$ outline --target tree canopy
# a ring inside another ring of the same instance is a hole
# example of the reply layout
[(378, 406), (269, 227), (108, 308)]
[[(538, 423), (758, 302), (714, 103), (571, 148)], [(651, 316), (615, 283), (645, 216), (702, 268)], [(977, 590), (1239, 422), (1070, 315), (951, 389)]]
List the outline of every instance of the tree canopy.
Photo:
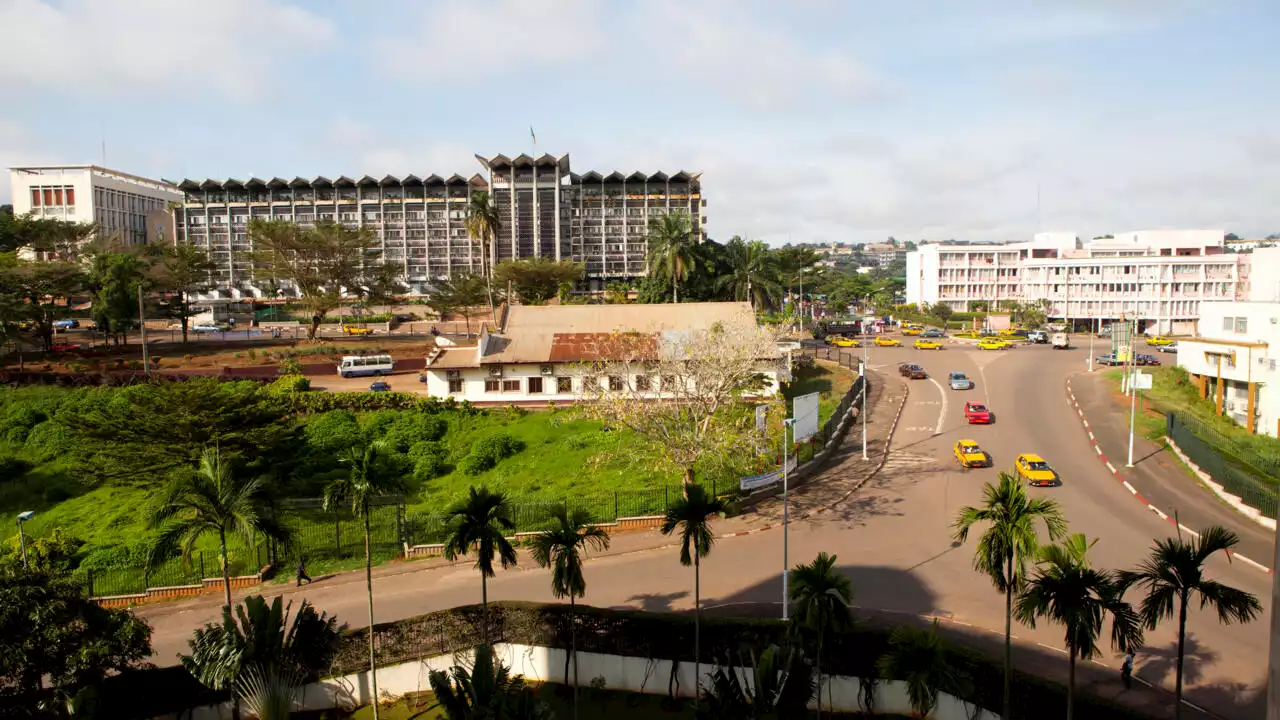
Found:
[(557, 261), (547, 258), (532, 258), (520, 260), (505, 261), (497, 265), (494, 272), (494, 279), (503, 285), (510, 283), (512, 290), (522, 303), (532, 305), (539, 305), (556, 296), (562, 284), (576, 282), (583, 277), (585, 270), (583, 264), (566, 261)]

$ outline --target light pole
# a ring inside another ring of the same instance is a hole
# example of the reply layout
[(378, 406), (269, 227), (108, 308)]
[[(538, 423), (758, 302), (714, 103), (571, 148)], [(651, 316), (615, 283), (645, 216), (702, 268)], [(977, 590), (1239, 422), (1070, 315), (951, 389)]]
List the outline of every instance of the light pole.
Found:
[(867, 353), (867, 348), (865, 344), (863, 346), (863, 356), (859, 374), (862, 383), (861, 394), (862, 405), (860, 416), (862, 428), (861, 451), (863, 460), (868, 460), (867, 443), (867, 389), (866, 385)]
[[(1136, 416), (1137, 397), (1139, 390), (1136, 383), (1138, 374), (1133, 336), (1131, 332), (1129, 345), (1130, 367), (1130, 377), (1128, 381), (1131, 403), (1128, 451), (1127, 468), (1134, 468), (1134, 440)], [(1135, 319), (1135, 331), (1137, 322)]]
[(784, 621), (788, 620), (788, 606), (789, 538), (789, 505), (788, 482), (788, 429), (794, 425), (795, 418), (786, 418), (783, 422), (784, 429), (783, 444), (783, 503), (784, 507), (783, 532), (784, 541), (783, 546), (782, 602), (782, 617)]
[(17, 515), (17, 524), (19, 532), (21, 550), (24, 569), (29, 569), (26, 549), (25, 544), (25, 537), (23, 527), (23, 523), (31, 519), (35, 515), (34, 511), (24, 511)]

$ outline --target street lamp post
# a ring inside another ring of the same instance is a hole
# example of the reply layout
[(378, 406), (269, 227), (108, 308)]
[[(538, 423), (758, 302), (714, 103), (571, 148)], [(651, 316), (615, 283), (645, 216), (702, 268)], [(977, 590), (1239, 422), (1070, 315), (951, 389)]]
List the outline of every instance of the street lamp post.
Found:
[(17, 524), (19, 532), (21, 551), (24, 569), (29, 569), (27, 554), (25, 544), (25, 537), (23, 527), (23, 523), (31, 519), (34, 515), (34, 511), (25, 511), (17, 515)]
[(784, 508), (783, 531), (783, 563), (782, 586), (782, 617), (784, 621), (788, 620), (788, 611), (789, 607), (788, 596), (789, 548), (789, 505), (788, 482), (788, 429), (794, 425), (795, 418), (788, 418), (783, 421), (784, 434), (783, 439), (783, 504)]
[(860, 415), (862, 428), (861, 451), (863, 460), (868, 460), (867, 443), (867, 394), (868, 394), (866, 377), (867, 363), (867, 349), (865, 343), (863, 346), (863, 356), (860, 368), (860, 377), (862, 385), (861, 392), (862, 405)]

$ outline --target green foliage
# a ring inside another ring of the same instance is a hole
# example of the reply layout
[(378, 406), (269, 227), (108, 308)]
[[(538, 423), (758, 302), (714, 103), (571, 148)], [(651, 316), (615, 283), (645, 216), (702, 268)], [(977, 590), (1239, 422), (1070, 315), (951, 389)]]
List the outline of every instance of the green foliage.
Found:
[(0, 575), (0, 707), (33, 709), (43, 682), (63, 696), (73, 695), (79, 688), (99, 684), (108, 674), (137, 666), (151, 654), (151, 628), (127, 610), (106, 609), (87, 599), (82, 586), (63, 573), (16, 569)]
[(88, 553), (80, 563), (79, 568), (83, 570), (90, 570), (97, 572), (115, 569), (132, 569), (146, 566), (151, 550), (152, 542), (145, 540), (135, 540), (124, 543), (101, 546)]
[(539, 305), (556, 296), (559, 288), (564, 283), (573, 283), (582, 279), (586, 269), (582, 264), (569, 261), (558, 261), (548, 258), (531, 258), (500, 262), (494, 269), (494, 279), (503, 285), (510, 283), (513, 290), (521, 302), (528, 305)]
[(313, 418), (304, 425), (303, 433), (308, 446), (312, 452), (333, 455), (360, 442), (363, 434), (355, 414), (348, 410), (342, 409), (328, 411)]
[(98, 327), (123, 340), (126, 332), (137, 324), (139, 307), (138, 292), (144, 286), (147, 267), (139, 253), (126, 251), (107, 251), (95, 253), (92, 257), (89, 274), (89, 286), (93, 292), (92, 316)]
[(966, 697), (971, 693), (969, 681), (951, 662), (953, 651), (949, 645), (937, 632), (937, 619), (927, 631), (907, 626), (897, 627), (890, 636), (888, 650), (877, 662), (881, 677), (905, 682), (911, 707), (921, 717), (927, 717), (936, 706), (939, 693), (947, 693), (957, 697)]
[[(813, 696), (816, 686), (813, 675), (802, 654), (794, 648), (784, 650), (776, 645), (771, 645), (758, 654), (752, 649), (746, 658), (730, 656), (725, 658), (725, 664), (715, 669), (703, 694), (704, 705), (698, 717), (702, 720), (772, 720), (805, 716), (807, 703)], [(745, 666), (751, 678), (749, 683), (736, 670), (726, 670), (724, 666)]]
[(514, 676), (497, 658), (489, 645), (481, 644), (475, 648), (473, 663), (470, 668), (457, 664), (448, 671), (432, 671), (429, 675), (429, 683), (437, 701), (436, 705), (448, 720), (471, 720), (481, 718), (491, 718), (505, 720), (533, 720), (550, 717), (547, 710), (520, 676)]
[(271, 383), (266, 388), (267, 392), (275, 395), (305, 392), (310, 390), (310, 380), (306, 376), (299, 374), (285, 374)]
[[(26, 551), (27, 561), (32, 569), (55, 573), (66, 572), (74, 568), (77, 554), (85, 542), (60, 528), (55, 528), (52, 533), (44, 537), (26, 537)], [(16, 534), (9, 542), (9, 553), (4, 563), (11, 569), (19, 568), (23, 563), (21, 540)]]
[(289, 410), (300, 413), (321, 413), (339, 409), (354, 411), (398, 410), (414, 410), (428, 413), (456, 409), (469, 413), (476, 412), (470, 403), (465, 401), (459, 403), (451, 397), (444, 400), (403, 392), (386, 392), (378, 393), (356, 392), (354, 393), (300, 393), (291, 395), (287, 399)]
[(423, 440), (415, 443), (408, 449), (407, 455), (412, 463), (412, 476), (415, 481), (424, 482), (443, 474), (447, 467), (448, 451), (441, 443)]
[(295, 357), (290, 356), (281, 360), (278, 369), (279, 374), (287, 376), (292, 376), (301, 375), (303, 370), (301, 362)]
[(501, 461), (518, 453), (524, 449), (524, 442), (504, 433), (498, 433), (482, 438), (474, 443), (470, 452), (459, 464), (459, 469), (469, 475), (477, 475), (493, 468)]
[(9, 452), (0, 452), (0, 481), (12, 483), (18, 481), (29, 471), (34, 467), (34, 463), (32, 463), (23, 458)]

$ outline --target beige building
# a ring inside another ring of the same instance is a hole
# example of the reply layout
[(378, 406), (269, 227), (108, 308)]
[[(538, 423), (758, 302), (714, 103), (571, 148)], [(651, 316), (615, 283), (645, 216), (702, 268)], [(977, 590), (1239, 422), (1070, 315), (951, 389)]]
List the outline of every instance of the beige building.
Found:
[[(608, 361), (608, 338), (617, 333), (637, 333), (649, 339), (656, 353), (671, 352), (691, 333), (706, 332), (717, 324), (729, 330), (756, 331), (756, 316), (747, 302), (709, 303), (543, 306), (512, 306), (501, 332), (484, 332), (475, 345), (439, 347), (430, 353), (423, 373), (428, 394), (434, 397), (464, 400), (477, 404), (572, 402), (584, 395), (583, 382), (608, 383), (611, 390), (626, 386), (664, 398), (663, 379), (639, 374), (632, 377), (596, 377), (586, 370), (591, 362)], [(789, 379), (789, 369), (780, 350), (776, 356), (760, 359), (760, 372), (770, 380), (768, 394), (775, 392), (779, 382)]]
[(183, 202), (183, 192), (168, 182), (145, 178), (93, 165), (33, 166), (10, 168), (14, 213), (81, 223), (95, 223), (101, 237), (116, 237), (128, 245), (172, 241), (172, 222), (158, 219), (169, 214), (169, 204)]

